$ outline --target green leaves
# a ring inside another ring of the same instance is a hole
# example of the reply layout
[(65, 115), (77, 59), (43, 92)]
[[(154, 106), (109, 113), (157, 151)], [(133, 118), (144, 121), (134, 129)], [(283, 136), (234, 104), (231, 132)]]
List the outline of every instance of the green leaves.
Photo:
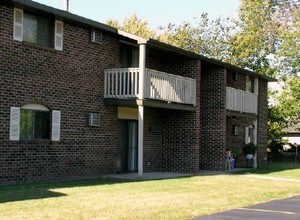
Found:
[(135, 14), (134, 14), (129, 17), (128, 17), (123, 20), (123, 24), (121, 25), (118, 20), (114, 19), (111, 19), (107, 20), (107, 24), (122, 30), (142, 37), (149, 38), (154, 38), (155, 36), (155, 31), (150, 29), (148, 26), (148, 22), (141, 19)]

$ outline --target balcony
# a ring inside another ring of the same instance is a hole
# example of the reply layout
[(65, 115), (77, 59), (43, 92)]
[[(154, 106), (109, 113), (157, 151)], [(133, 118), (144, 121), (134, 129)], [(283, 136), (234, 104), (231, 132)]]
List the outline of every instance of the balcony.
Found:
[(238, 111), (242, 113), (252, 113), (257, 114), (257, 94), (252, 93), (236, 89), (229, 87), (227, 87), (226, 90), (226, 106), (227, 110)]
[[(185, 104), (196, 106), (196, 80), (191, 78), (183, 77), (154, 70), (146, 69), (144, 79), (144, 99), (155, 100), (163, 101), (169, 103)], [(139, 68), (121, 68), (117, 69), (109, 69), (105, 70), (105, 79), (104, 98), (117, 99), (138, 99), (140, 94), (139, 75)]]

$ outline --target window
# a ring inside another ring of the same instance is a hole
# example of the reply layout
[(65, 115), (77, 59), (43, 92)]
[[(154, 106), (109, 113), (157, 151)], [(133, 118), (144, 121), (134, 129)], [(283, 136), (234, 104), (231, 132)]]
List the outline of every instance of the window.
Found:
[(53, 21), (40, 17), (24, 13), (23, 28), (23, 41), (31, 43), (49, 47), (53, 47), (53, 42), (54, 30), (53, 25), (54, 27)]
[(53, 47), (57, 50), (62, 50), (63, 46), (63, 23), (57, 20), (53, 20), (27, 13), (20, 9), (14, 8), (14, 31), (13, 36), (14, 40), (21, 41), (29, 42), (30, 43), (48, 47)]
[(128, 45), (124, 44), (120, 44), (120, 67), (123, 68), (138, 67), (139, 63), (138, 48)]
[(252, 77), (246, 76), (246, 91), (249, 92), (254, 93), (254, 78)]
[(50, 116), (51, 112), (48, 108), (42, 105), (34, 104), (29, 104), (21, 107), (11, 107), (10, 118), (10, 140), (18, 141), (19, 140), (35, 140), (50, 139), (50, 129), (52, 124), (51, 135), (52, 133), (51, 140), (54, 141), (60, 141), (60, 111), (52, 110), (52, 120), (50, 120)]
[(45, 139), (49, 139), (50, 115), (50, 111), (29, 110), (25, 109), (21, 109), (20, 112), (20, 139), (23, 140)]

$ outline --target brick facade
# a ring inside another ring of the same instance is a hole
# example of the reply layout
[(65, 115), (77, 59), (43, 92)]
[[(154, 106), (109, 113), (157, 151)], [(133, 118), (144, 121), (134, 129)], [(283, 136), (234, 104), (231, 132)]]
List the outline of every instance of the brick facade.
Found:
[[(260, 147), (257, 154), (258, 158), (258, 166), (263, 165), (265, 162), (264, 158), (266, 157), (267, 135), (267, 125), (268, 117), (267, 108), (268, 104), (267, 91), (267, 81), (259, 78), (258, 89), (259, 87), (258, 96), (258, 115), (228, 111), (227, 112), (227, 147), (235, 150), (238, 153), (237, 164), (238, 167), (244, 167), (246, 164), (245, 156), (242, 152), (242, 149), (245, 144), (245, 127), (249, 127), (247, 126), (252, 125), (257, 118), (257, 127), (258, 131), (257, 140), (257, 145)], [(245, 91), (246, 89), (246, 74), (237, 73), (238, 77), (234, 78), (234, 74), (237, 72), (228, 71), (227, 78), (227, 86), (237, 89)], [(234, 136), (233, 130), (233, 126), (238, 126), (239, 130), (239, 134)]]
[(268, 87), (267, 82), (263, 80), (259, 80), (259, 86), (258, 107), (258, 144), (260, 147), (258, 151), (258, 165), (262, 165), (265, 164), (265, 160), (267, 156), (266, 148), (267, 146), (268, 132), (268, 128), (267, 124), (268, 120), (268, 109), (267, 111), (268, 103)]
[[(103, 93), (104, 69), (118, 66), (119, 60), (119, 41), (111, 36), (104, 34), (102, 45), (89, 42), (90, 34), (89, 28), (84, 28), (65, 22), (64, 27), (64, 51), (57, 51), (51, 48), (46, 48), (12, 40), (13, 26), (13, 7), (0, 5), (1, 48), (0, 67), (1, 71), (0, 82), (0, 117), (1, 121), (0, 132), (0, 183), (7, 183), (75, 179), (92, 177), (107, 173), (114, 173), (116, 168), (115, 160), (116, 154), (117, 108), (105, 106), (103, 100)], [(61, 110), (61, 142), (52, 142), (47, 140), (35, 141), (9, 141), (9, 123), (10, 107), (19, 107), (31, 103), (46, 105), (50, 110)], [(101, 113), (101, 127), (88, 127), (86, 117), (89, 112)]]
[(162, 129), (164, 123), (163, 122), (163, 114), (164, 110), (160, 109), (150, 108), (146, 107), (144, 111), (144, 119), (145, 117), (144, 126), (144, 161), (143, 159), (144, 165), (144, 172), (160, 172), (162, 169), (162, 140), (163, 136)]
[[(162, 144), (161, 142), (162, 171), (173, 172), (195, 173), (199, 171), (199, 158), (200, 136), (200, 88), (200, 78), (201, 66), (200, 61), (192, 59), (188, 59), (178, 56), (167, 54), (150, 48), (147, 52), (147, 59), (146, 67), (149, 68), (169, 73), (197, 79), (197, 90), (196, 111), (194, 112), (175, 110), (161, 110), (161, 115), (162, 126), (158, 132), (161, 132)], [(147, 163), (143, 164), (147, 167)], [(145, 153), (145, 157), (148, 157)]]
[[(0, 2), (0, 71), (0, 184), (67, 180), (93, 178), (106, 174), (113, 174), (117, 172), (118, 150), (118, 107), (104, 104), (104, 69), (119, 68), (120, 39), (132, 43), (136, 42), (112, 31), (102, 30), (103, 37), (101, 45), (90, 41), (90, 26), (64, 19), (63, 51), (58, 51), (54, 49), (13, 40), (13, 20), (14, 10), (10, 3)], [(201, 57), (196, 56), (163, 49), (161, 45), (156, 47), (147, 45), (146, 60), (146, 68), (191, 78), (196, 79), (196, 106), (194, 111), (144, 107), (144, 172), (157, 172), (161, 171), (172, 172), (197, 173), (199, 169), (214, 170), (224, 170), (225, 164), (224, 152), (227, 145), (238, 145), (242, 140), (243, 133), (237, 141), (229, 131), (233, 124), (238, 123), (242, 126), (250, 122), (248, 116), (244, 114), (234, 119), (226, 114), (226, 86), (245, 90), (245, 75), (241, 74), (238, 80), (233, 80), (234, 72), (214, 63), (201, 61)], [(27, 104), (41, 104), (52, 110), (61, 110), (61, 124), (60, 141), (55, 142), (50, 140), (14, 141), (9, 141), (10, 121), (10, 107), (21, 107)], [(259, 112), (260, 116), (258, 122), (259, 130), (258, 143), (262, 146), (266, 143), (267, 133), (267, 85), (266, 81), (260, 81)], [(92, 127), (87, 125), (87, 117), (88, 113), (99, 113), (101, 117), (100, 127)], [(259, 153), (259, 162), (266, 155), (262, 149)], [(55, 16), (48, 12), (48, 16), (54, 20)]]
[(223, 170), (225, 167), (225, 161), (224, 156), (226, 145), (226, 74), (226, 69), (222, 67), (215, 66), (203, 64), (201, 68), (202, 68), (201, 75), (201, 100), (200, 104), (201, 108), (200, 118), (201, 130), (200, 165), (200, 169), (209, 170)]

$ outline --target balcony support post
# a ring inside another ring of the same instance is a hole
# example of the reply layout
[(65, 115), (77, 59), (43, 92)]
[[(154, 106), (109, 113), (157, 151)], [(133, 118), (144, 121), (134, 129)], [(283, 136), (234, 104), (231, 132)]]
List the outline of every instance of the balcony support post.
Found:
[[(144, 123), (144, 108), (143, 104), (138, 106), (138, 174), (139, 178), (143, 178), (143, 151)], [(141, 100), (145, 99), (144, 98), (144, 82), (146, 63), (146, 44), (140, 44), (139, 47), (139, 93), (138, 98)]]

